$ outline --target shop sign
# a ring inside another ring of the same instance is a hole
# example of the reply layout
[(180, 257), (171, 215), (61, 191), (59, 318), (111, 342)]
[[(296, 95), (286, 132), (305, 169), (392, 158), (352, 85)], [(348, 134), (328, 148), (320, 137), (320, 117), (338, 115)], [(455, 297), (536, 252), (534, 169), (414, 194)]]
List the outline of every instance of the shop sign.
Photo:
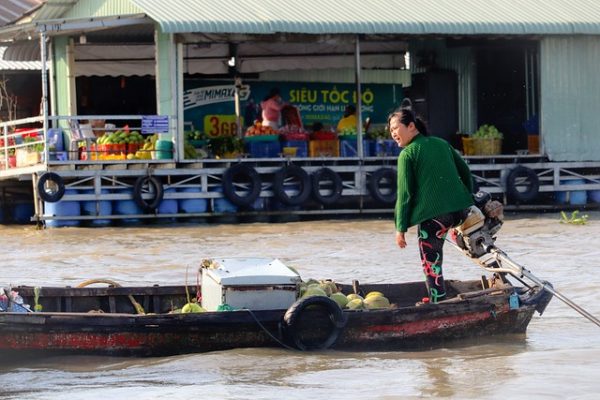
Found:
[(169, 133), (169, 116), (146, 115), (142, 117), (141, 128), (142, 134)]
[[(204, 116), (203, 125), (203, 129), (206, 134), (210, 137), (229, 136), (234, 136), (237, 132), (237, 119), (235, 115), (219, 115), (209, 114)], [(242, 122), (243, 125), (243, 119)]]
[[(308, 127), (317, 121), (325, 126), (336, 126), (347, 105), (357, 103), (356, 85), (352, 84), (337, 83), (279, 82), (253, 82), (245, 81), (240, 92), (241, 115), (246, 125), (250, 125), (259, 112), (258, 105), (273, 87), (279, 88), (283, 100), (297, 107), (300, 112), (304, 127)], [(222, 81), (191, 81), (185, 81), (184, 102), (184, 120), (194, 125), (195, 129), (204, 129), (204, 131), (235, 132), (231, 124), (236, 124), (234, 99), (235, 89), (233, 81), (229, 85)], [(403, 90), (401, 84), (362, 84), (362, 114), (363, 120), (370, 116), (372, 123), (381, 124), (386, 122), (388, 114), (398, 107), (403, 97)], [(223, 116), (231, 116), (225, 120)]]

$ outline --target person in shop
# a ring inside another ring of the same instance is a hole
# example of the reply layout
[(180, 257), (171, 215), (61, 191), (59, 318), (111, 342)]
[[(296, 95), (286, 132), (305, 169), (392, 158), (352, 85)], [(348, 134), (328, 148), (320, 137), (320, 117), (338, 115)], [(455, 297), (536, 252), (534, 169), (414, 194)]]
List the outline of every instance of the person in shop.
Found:
[(259, 107), (258, 106), (255, 102), (254, 98), (250, 98), (247, 103), (244, 110), (244, 124), (246, 128), (252, 126), (255, 122), (257, 119), (259, 111)]
[(357, 119), (356, 110), (356, 106), (350, 104), (345, 107), (345, 110), (343, 116), (340, 120), (337, 125), (337, 131), (338, 133), (344, 130), (352, 129), (356, 130)]
[(279, 88), (273, 88), (263, 100), (260, 104), (262, 112), (262, 126), (268, 126), (274, 129), (279, 129), (280, 125), (281, 117), (281, 112), (283, 108), (287, 105), (283, 100), (280, 94)]
[(397, 198), (395, 210), (395, 242), (402, 249), (407, 246), (405, 235), (409, 227), (417, 225), (417, 240), (429, 298), (432, 303), (436, 303), (446, 298), (446, 290), (442, 270), (444, 240), (450, 229), (463, 223), (467, 216), (470, 206), (474, 204), (472, 196), (472, 177), (468, 165), (449, 143), (440, 138), (428, 136), (425, 123), (409, 108), (401, 108), (388, 116), (388, 128), (392, 138), (403, 149), (398, 158), (397, 165)]
[[(101, 136), (105, 133), (105, 125), (106, 121), (103, 119), (90, 119), (86, 120), (82, 120), (82, 122), (80, 125), (83, 137), (86, 138), (96, 139)], [(99, 115), (96, 109), (91, 108), (86, 111), (86, 115), (92, 116)]]

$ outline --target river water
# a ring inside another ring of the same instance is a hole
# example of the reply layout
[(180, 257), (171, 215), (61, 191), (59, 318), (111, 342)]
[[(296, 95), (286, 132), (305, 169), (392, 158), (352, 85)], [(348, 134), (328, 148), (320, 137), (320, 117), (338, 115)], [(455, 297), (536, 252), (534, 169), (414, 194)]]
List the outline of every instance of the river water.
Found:
[[(301, 353), (280, 349), (245, 349), (159, 358), (59, 357), (34, 360), (4, 359), (0, 364), (0, 394), (3, 399), (156, 399), (193, 398), (216, 399), (381, 399), (440, 398), (466, 399), (549, 398), (597, 399), (600, 391), (600, 329), (555, 298), (541, 317), (536, 314), (525, 337), (508, 336), (482, 342), (462, 342), (436, 350), (413, 352), (331, 352)], [(296, 267), (303, 278), (332, 279), (346, 284), (357, 278), (361, 282), (393, 282), (421, 280), (414, 229), (408, 232), (409, 246), (404, 251), (395, 247), (392, 222), (388, 219), (335, 220), (271, 224), (147, 226), (134, 228), (65, 228), (38, 231), (28, 226), (0, 226), (1, 285), (76, 285), (90, 278), (109, 278), (123, 285), (182, 284), (188, 269), (192, 281), (201, 258), (241, 256), (280, 258), (289, 265)], [(600, 213), (590, 213), (587, 225), (560, 224), (558, 213), (508, 215), (497, 242), (514, 260), (528, 267), (534, 274), (551, 282), (558, 290), (596, 316), (600, 318)], [(447, 279), (478, 279), (484, 271), (447, 245), (445, 253), (444, 273)]]

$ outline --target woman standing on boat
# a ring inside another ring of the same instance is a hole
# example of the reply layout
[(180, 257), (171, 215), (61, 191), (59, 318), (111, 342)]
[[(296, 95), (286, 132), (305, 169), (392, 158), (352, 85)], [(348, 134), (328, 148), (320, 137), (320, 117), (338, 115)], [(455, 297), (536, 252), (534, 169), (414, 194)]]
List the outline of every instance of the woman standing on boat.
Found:
[(427, 136), (426, 126), (409, 107), (404, 107), (388, 116), (388, 125), (392, 138), (403, 148), (398, 158), (397, 169), (397, 199), (395, 211), (396, 243), (401, 249), (406, 247), (405, 233), (410, 226), (417, 225), (418, 243), (430, 301), (436, 303), (445, 298), (446, 293), (442, 269), (444, 240), (450, 229), (461, 224), (466, 216), (469, 207), (473, 205), (472, 192), (472, 177), (468, 166), (459, 154), (444, 139)]

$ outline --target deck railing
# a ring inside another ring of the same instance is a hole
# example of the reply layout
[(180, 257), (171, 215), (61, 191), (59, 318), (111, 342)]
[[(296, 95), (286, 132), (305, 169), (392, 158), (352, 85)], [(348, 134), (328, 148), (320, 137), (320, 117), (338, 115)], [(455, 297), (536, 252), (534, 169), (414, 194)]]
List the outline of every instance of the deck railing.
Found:
[(0, 123), (1, 136), (0, 139), (0, 170), (6, 170), (12, 168), (16, 168), (38, 164), (45, 160), (47, 155), (45, 136), (42, 126), (43, 121), (43, 117), (34, 117)]
[[(104, 161), (116, 162), (132, 158), (137, 153), (140, 158), (151, 160), (154, 153), (150, 150), (142, 150), (145, 139), (156, 134), (164, 135), (164, 139), (177, 143), (175, 125), (169, 116), (115, 115), (81, 115), (79, 116), (49, 116), (49, 129), (44, 133), (42, 116), (4, 122), (0, 122), (0, 171), (47, 164), (55, 162)], [(173, 150), (169, 151), (167, 156), (162, 159), (177, 159), (177, 146), (173, 144)]]

